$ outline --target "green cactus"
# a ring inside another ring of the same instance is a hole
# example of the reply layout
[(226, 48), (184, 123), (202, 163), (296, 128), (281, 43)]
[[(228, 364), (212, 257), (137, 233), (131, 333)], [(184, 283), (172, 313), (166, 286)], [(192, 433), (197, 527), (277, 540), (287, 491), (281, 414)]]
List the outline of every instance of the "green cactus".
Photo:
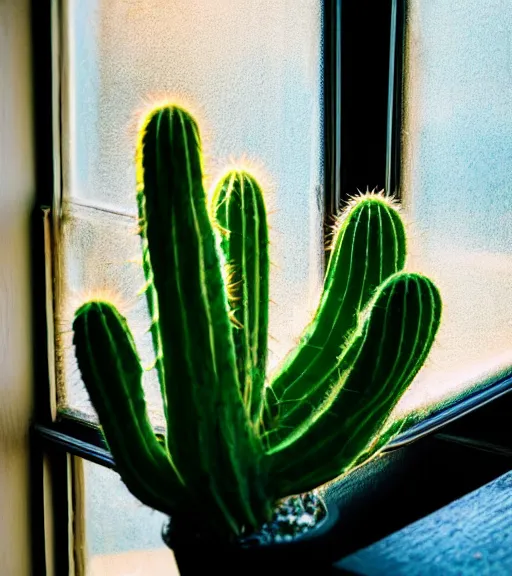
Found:
[(141, 129), (137, 149), (137, 195), (146, 289), (152, 336), (167, 425), (164, 442), (159, 442), (149, 423), (142, 385), (142, 369), (127, 322), (109, 301), (89, 301), (77, 309), (72, 329), (78, 365), (120, 474), (130, 491), (146, 504), (167, 514), (194, 518), (195, 524), (228, 540), (256, 529), (269, 519), (274, 504), (280, 498), (309, 490), (336, 478), (375, 454), (394, 433), (387, 423), (389, 414), (424, 362), (434, 340), (440, 321), (441, 301), (434, 283), (421, 275), (403, 272), (406, 246), (404, 229), (397, 207), (382, 195), (368, 194), (354, 201), (339, 221), (319, 309), (296, 350), (285, 361), (273, 379), (266, 383), (269, 276), (268, 231), (263, 193), (255, 178), (245, 171), (230, 171), (218, 182), (208, 207), (203, 186), (202, 158), (198, 126), (188, 112), (172, 104), (153, 109)]

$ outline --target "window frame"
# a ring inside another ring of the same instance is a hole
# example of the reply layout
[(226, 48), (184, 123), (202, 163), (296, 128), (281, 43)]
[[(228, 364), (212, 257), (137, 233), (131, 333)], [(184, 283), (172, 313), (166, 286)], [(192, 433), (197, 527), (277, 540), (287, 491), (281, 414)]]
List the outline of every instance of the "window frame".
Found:
[[(80, 562), (73, 559), (74, 455), (99, 465), (116, 468), (97, 427), (77, 418), (57, 414), (54, 366), (53, 292), (52, 249), (58, 224), (61, 179), (60, 170), (60, 109), (62, 54), (59, 49), (61, 35), (60, 0), (32, 0), (33, 63), (37, 190), (32, 222), (32, 262), (33, 294), (35, 411), (31, 437), (33, 574), (45, 574), (49, 552), (45, 536), (44, 484), (49, 483), (53, 498), (52, 507), (55, 574), (80, 573)], [(344, 555), (387, 535), (497, 476), (505, 466), (511, 468), (512, 434), (506, 430), (506, 413), (512, 414), (512, 376), (488, 383), (462, 398), (455, 398), (403, 432), (385, 450), (382, 457), (363, 466), (347, 478), (332, 485), (328, 493), (342, 505), (346, 528), (340, 527), (340, 551)], [(323, 45), (324, 75), (324, 235), (329, 234), (333, 216), (362, 178), (371, 180), (370, 186), (385, 187), (400, 198), (400, 162), (403, 58), (406, 29), (406, 0), (385, 0), (377, 10), (372, 0), (324, 0)], [(357, 50), (355, 39), (363, 34), (372, 37), (380, 54)], [(369, 147), (354, 135), (371, 133), (375, 139)], [(354, 87), (362, 82), (369, 93), (355, 96)], [(372, 528), (353, 533), (353, 527), (362, 523)], [(44, 472), (44, 462), (48, 462), (51, 478)], [(369, 102), (379, 115), (378, 120), (369, 109)], [(379, 39), (389, 46), (389, 52), (382, 47)]]

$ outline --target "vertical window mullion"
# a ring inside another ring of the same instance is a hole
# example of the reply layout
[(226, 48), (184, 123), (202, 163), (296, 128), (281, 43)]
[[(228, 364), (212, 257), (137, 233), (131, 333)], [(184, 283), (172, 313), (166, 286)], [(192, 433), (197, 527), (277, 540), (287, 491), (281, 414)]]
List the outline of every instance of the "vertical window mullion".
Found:
[[(33, 353), (34, 417), (39, 424), (52, 425), (56, 414), (56, 399), (53, 375), (53, 329), (53, 319), (51, 253), (52, 243), (52, 213), (54, 206), (56, 184), (60, 183), (60, 172), (58, 142), (59, 137), (59, 106), (58, 99), (59, 71), (56, 61), (58, 53), (59, 0), (32, 0), (31, 7), (32, 31), (32, 55), (34, 94), (34, 117), (36, 184), (36, 197), (31, 224), (32, 294), (34, 345)], [(68, 576), (70, 572), (71, 530), (71, 475), (70, 455), (60, 449), (44, 446), (37, 432), (33, 429), (31, 448), (32, 574), (45, 575), (54, 568), (55, 576)], [(47, 532), (53, 526), (53, 535)]]
[(368, 189), (384, 189), (389, 194), (399, 195), (401, 92), (404, 0), (386, 0), (376, 3), (371, 0), (326, 0), (324, 7), (324, 138), (325, 151), (324, 238), (328, 247), (333, 221), (339, 209), (353, 196)]
[[(324, 88), (323, 93), (324, 103), (323, 107), (324, 113), (323, 125), (324, 129), (324, 243), (327, 247), (332, 228), (333, 219), (340, 205), (341, 195), (340, 187), (341, 183), (341, 115), (340, 111), (341, 95), (341, 14), (342, 0), (326, 0), (324, 4), (323, 21), (323, 44)], [(325, 264), (328, 259), (328, 250), (325, 254)]]
[(400, 199), (401, 134), (402, 124), (402, 94), (404, 44), (405, 32), (405, 0), (393, 0), (391, 14), (388, 95), (387, 135), (386, 150), (386, 163), (385, 190)]
[(388, 119), (388, 101), (390, 86), (390, 49), (393, 0), (384, 0), (377, 2), (370, 0), (360, 0), (356, 1), (341, 1), (340, 36), (341, 67), (339, 71), (341, 90), (340, 98), (341, 128), (340, 142), (341, 174), (340, 196), (342, 203), (359, 191), (383, 189), (386, 184), (386, 170)]

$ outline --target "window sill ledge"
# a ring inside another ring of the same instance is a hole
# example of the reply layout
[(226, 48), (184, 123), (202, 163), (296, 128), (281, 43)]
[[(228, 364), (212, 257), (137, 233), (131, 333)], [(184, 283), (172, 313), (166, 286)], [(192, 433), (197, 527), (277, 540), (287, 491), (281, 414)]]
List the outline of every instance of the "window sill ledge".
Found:
[(336, 570), (364, 576), (405, 575), (410, 576), (432, 574), (479, 574), (512, 575), (512, 472), (508, 472), (484, 486), (370, 546), (351, 555), (336, 564)]

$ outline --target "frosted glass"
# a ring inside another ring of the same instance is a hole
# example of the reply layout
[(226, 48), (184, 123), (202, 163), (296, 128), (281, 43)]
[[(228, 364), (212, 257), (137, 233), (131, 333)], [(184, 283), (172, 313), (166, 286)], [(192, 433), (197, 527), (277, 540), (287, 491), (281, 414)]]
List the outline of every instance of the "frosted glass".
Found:
[(188, 103), (196, 110), (203, 132), (212, 175), (230, 159), (243, 156), (263, 166), (274, 182), (278, 210), (289, 219), (303, 222), (311, 192), (319, 185), (320, 154), (321, 36), (321, 0), (248, 0), (86, 0), (67, 0), (69, 34), (68, 51), (69, 85), (65, 131), (69, 169), (65, 183), (65, 194), (134, 210), (134, 170), (133, 163), (135, 132), (141, 113), (152, 102), (165, 97), (175, 97)]
[[(145, 297), (139, 294), (145, 282), (143, 271), (140, 265), (140, 240), (137, 234), (137, 222), (135, 218), (106, 212), (93, 208), (71, 205), (66, 206), (65, 215), (61, 224), (61, 261), (62, 269), (61, 273), (59, 322), (60, 348), (62, 355), (60, 366), (60, 402), (84, 414), (93, 414), (93, 410), (80, 377), (73, 349), (71, 326), (75, 309), (89, 297), (103, 295), (114, 302), (129, 322), (143, 366), (149, 368), (155, 361), (149, 329), (150, 322)], [(145, 392), (155, 423), (163, 424), (163, 408), (155, 369), (144, 372)]]
[(130, 574), (150, 574), (154, 576), (178, 576), (173, 554), (163, 543), (161, 536), (162, 527), (167, 520), (166, 516), (143, 505), (130, 493), (122, 482), (118, 474), (110, 470), (83, 460), (84, 488), (84, 511), (87, 576), (124, 576)]
[[(322, 139), (322, 2), (318, 0), (142, 0), (63, 0), (65, 36), (63, 55), (64, 68), (62, 97), (63, 207), (59, 303), (59, 354), (61, 404), (93, 415), (74, 360), (70, 329), (73, 311), (85, 294), (106, 290), (124, 302), (146, 365), (150, 365), (152, 354), (147, 334), (148, 320), (144, 299), (136, 296), (143, 282), (141, 270), (127, 261), (139, 257), (138, 238), (134, 235), (135, 195), (134, 150), (140, 114), (151, 104), (165, 97), (175, 98), (193, 109), (201, 125), (206, 161), (206, 186), (210, 185), (229, 162), (243, 160), (261, 177), (269, 208), (271, 251), (270, 370), (294, 344), (313, 313), (322, 279), (323, 160)], [(161, 409), (154, 372), (147, 373), (145, 383), (154, 415), (158, 419)]]
[(512, 3), (500, 1), (460, 0), (409, 0), (407, 23), (402, 193), (412, 235), (410, 266), (425, 272), (435, 279), (440, 288), (444, 303), (443, 320), (438, 339), (427, 363), (400, 408), (435, 404), (450, 395), (469, 390), (477, 384), (501, 373), (508, 373), (512, 364), (512, 152)]

